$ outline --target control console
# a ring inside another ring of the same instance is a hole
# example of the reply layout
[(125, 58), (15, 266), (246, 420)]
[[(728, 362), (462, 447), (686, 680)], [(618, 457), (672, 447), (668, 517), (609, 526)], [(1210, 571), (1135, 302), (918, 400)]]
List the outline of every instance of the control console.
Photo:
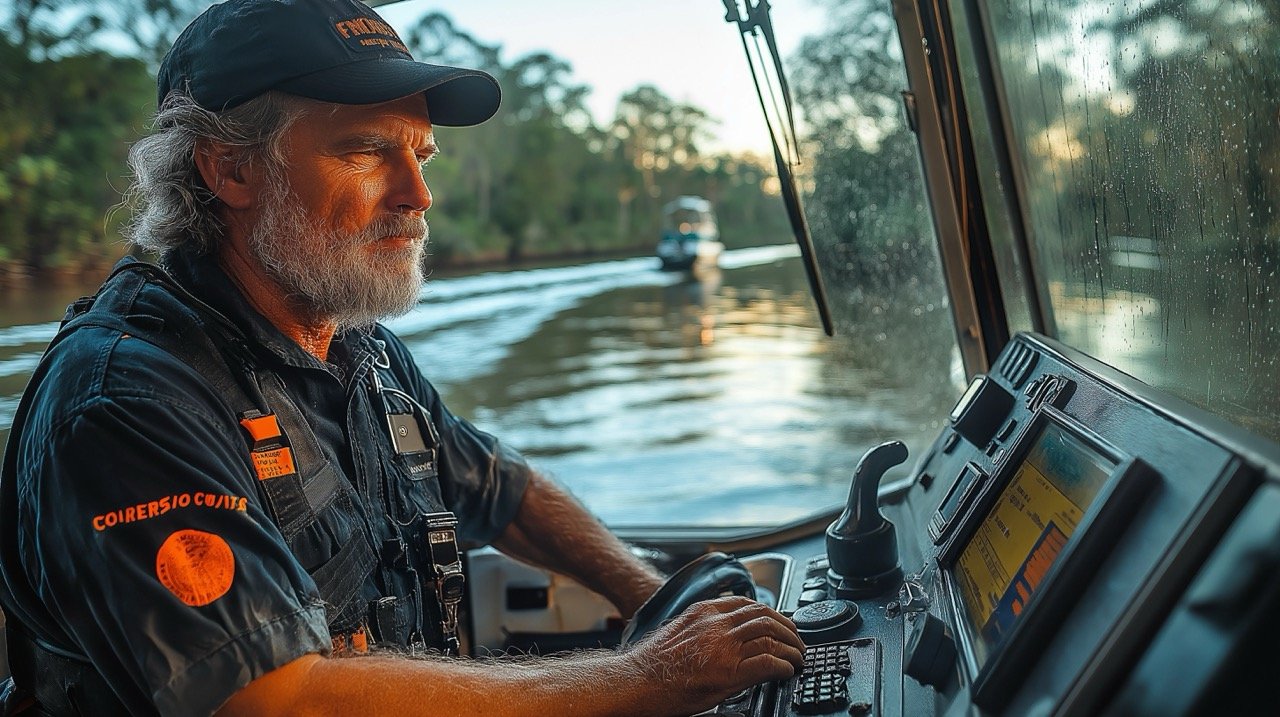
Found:
[(808, 648), (803, 672), (784, 682), (758, 686), (722, 706), (716, 713), (776, 717), (787, 715), (1187, 715), (1201, 713), (1250, 713), (1274, 707), (1264, 681), (1248, 676), (1269, 674), (1257, 656), (1272, 654), (1280, 629), (1280, 541), (1280, 449), (1045, 337), (1023, 334), (1011, 342), (988, 374), (976, 377), (946, 419), (946, 426), (892, 494), (882, 492), (884, 474), (907, 460), (906, 446), (892, 441), (869, 450), (856, 467), (847, 503), (823, 531), (769, 549), (789, 554), (806, 569), (783, 588), (781, 607), (793, 620)]

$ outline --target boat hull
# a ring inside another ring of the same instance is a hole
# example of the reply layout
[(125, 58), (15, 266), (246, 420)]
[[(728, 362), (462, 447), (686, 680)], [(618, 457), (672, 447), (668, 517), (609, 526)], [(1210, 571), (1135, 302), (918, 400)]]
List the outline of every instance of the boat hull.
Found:
[(690, 271), (717, 266), (721, 254), (724, 248), (722, 243), (717, 240), (690, 240), (675, 242), (661, 242), (656, 253), (661, 263), (661, 269), (665, 271)]

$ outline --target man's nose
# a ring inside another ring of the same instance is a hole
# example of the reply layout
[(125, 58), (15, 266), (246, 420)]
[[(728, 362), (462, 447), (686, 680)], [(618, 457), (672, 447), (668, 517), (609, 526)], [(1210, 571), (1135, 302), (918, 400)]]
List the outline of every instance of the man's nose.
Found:
[(404, 212), (424, 212), (429, 209), (433, 201), (432, 195), (423, 175), (420, 164), (414, 157), (414, 160), (401, 163), (394, 178), (394, 190), (392, 203), (397, 211)]

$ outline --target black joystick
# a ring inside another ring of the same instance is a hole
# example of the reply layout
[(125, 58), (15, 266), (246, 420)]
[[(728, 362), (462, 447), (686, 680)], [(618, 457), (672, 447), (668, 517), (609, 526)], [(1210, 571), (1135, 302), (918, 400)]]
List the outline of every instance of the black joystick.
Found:
[(874, 447), (863, 456), (856, 467), (845, 512), (826, 529), (826, 544), (829, 563), (828, 580), (837, 597), (850, 600), (876, 596), (901, 585), (903, 575), (899, 562), (895, 526), (879, 512), (878, 491), (883, 474), (890, 468), (904, 462), (909, 454), (903, 442), (891, 441)]

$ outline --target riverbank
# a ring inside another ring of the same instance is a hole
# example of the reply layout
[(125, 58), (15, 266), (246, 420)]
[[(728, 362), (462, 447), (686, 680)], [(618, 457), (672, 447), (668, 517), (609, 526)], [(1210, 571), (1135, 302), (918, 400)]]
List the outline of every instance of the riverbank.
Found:
[(85, 257), (64, 265), (41, 267), (35, 267), (23, 262), (0, 261), (0, 292), (26, 291), (36, 287), (74, 287), (101, 280), (124, 253), (118, 255)]
[[(36, 287), (79, 287), (96, 283), (106, 276), (117, 261), (127, 253), (122, 250), (119, 254), (81, 257), (72, 262), (57, 266), (35, 267), (23, 262), (0, 261), (0, 293), (24, 292)], [(436, 257), (428, 253), (427, 264), (432, 274), (449, 276), (480, 271), (531, 268), (582, 261), (589, 261), (640, 256), (650, 253), (652, 247), (646, 245), (605, 250), (553, 252), (512, 260), (503, 253), (483, 255)]]
[(626, 258), (651, 254), (654, 247), (647, 245), (602, 250), (549, 252), (530, 256), (526, 256), (513, 260), (504, 253), (497, 253), (462, 256), (454, 255), (437, 257), (432, 255), (428, 246), (427, 265), (432, 274), (448, 276), (490, 270), (523, 269), (609, 259)]
[[(540, 253), (513, 260), (504, 252), (463, 255), (453, 254), (433, 256), (429, 245), (427, 263), (431, 275), (448, 276), (492, 270), (526, 269), (574, 263), (652, 255), (653, 243), (643, 243), (627, 247), (583, 251), (579, 250)], [(108, 274), (112, 266), (127, 253), (121, 244), (120, 253), (85, 255), (59, 266), (35, 267), (23, 262), (0, 260), (0, 293), (25, 292), (35, 287), (50, 288), (82, 287), (88, 285), (95, 285)], [(776, 242), (776, 237), (767, 237), (759, 241), (736, 244), (732, 248), (742, 248)]]

